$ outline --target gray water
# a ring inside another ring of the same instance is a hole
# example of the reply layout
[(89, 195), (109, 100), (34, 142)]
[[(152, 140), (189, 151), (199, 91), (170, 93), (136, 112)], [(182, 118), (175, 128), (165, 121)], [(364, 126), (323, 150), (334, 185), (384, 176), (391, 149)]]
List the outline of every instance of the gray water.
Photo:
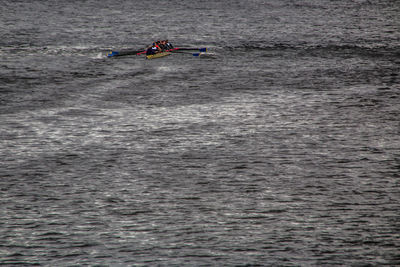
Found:
[[(1, 1), (0, 15), (0, 264), (8, 266), (380, 266), (400, 266), (400, 192), (399, 188), (400, 166), (400, 2), (387, 0), (292, 1), (288, 0), (218, 1), (45, 1)], [(157, 39), (166, 38), (178, 47), (207, 47), (213, 57), (195, 57), (190, 54), (176, 54), (155, 60), (146, 60), (143, 56), (105, 57), (109, 49), (140, 49)]]

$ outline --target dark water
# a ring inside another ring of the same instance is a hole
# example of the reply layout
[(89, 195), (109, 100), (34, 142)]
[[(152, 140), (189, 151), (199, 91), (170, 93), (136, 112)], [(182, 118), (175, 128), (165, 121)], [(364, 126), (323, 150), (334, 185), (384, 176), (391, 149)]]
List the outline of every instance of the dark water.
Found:
[[(400, 228), (400, 110), (400, 2), (387, 0), (292, 1), (288, 0), (254, 1), (33, 1), (1, 1), (0, 32), (0, 261), (0, 265), (90, 266), (399, 266)], [(214, 58), (200, 58), (181, 53), (148, 62), (138, 55), (109, 59), (104, 56), (109, 49), (141, 48), (155, 40), (167, 38), (177, 46), (208, 47)]]

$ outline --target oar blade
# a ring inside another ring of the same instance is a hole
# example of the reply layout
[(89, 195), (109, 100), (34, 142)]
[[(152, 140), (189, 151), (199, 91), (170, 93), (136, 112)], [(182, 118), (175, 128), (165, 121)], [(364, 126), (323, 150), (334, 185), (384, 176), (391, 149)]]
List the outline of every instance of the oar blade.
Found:
[(119, 54), (119, 52), (117, 51), (111, 51), (107, 54), (107, 58), (108, 57), (118, 56)]

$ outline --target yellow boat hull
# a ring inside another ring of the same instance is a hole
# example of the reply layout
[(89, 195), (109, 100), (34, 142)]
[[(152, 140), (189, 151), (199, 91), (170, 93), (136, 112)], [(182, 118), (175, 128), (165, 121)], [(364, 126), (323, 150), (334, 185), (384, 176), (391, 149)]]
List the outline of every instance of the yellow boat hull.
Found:
[(153, 55), (147, 55), (146, 58), (149, 59), (153, 59), (162, 57), (167, 56), (171, 54), (171, 52), (160, 52), (162, 53), (158, 53)]

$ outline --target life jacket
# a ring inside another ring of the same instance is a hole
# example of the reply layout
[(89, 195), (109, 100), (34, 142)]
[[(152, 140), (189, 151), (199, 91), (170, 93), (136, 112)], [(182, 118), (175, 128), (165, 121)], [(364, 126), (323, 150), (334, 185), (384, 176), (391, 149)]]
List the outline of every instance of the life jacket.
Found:
[(146, 52), (146, 55), (150, 55), (154, 54), (154, 52), (152, 48), (153, 47), (149, 47)]

